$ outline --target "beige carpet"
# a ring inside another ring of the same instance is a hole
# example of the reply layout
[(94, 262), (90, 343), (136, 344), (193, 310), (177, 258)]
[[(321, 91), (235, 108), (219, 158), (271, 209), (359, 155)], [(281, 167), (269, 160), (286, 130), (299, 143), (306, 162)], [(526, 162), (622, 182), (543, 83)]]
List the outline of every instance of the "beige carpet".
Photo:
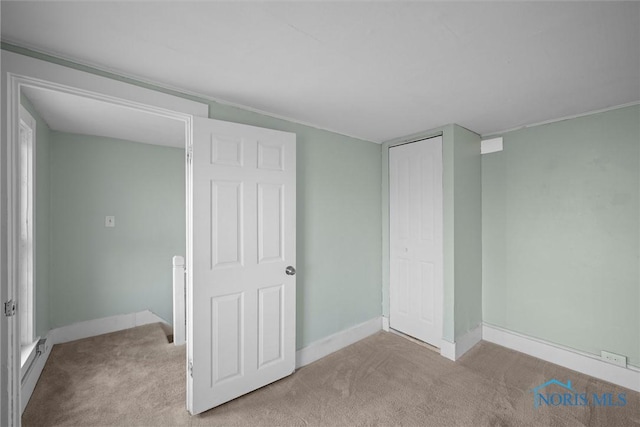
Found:
[[(23, 417), (24, 426), (66, 425), (97, 426), (222, 425), (227, 426), (324, 425), (499, 426), (640, 426), (640, 394), (592, 378), (483, 341), (455, 364), (432, 351), (393, 334), (381, 332), (301, 369), (292, 376), (193, 418), (185, 411), (185, 387), (184, 348), (169, 344), (160, 326), (156, 324), (55, 346)], [(543, 407), (535, 409), (531, 389), (553, 378), (565, 382), (570, 379), (575, 390), (588, 393), (626, 393), (628, 403), (623, 407)]]

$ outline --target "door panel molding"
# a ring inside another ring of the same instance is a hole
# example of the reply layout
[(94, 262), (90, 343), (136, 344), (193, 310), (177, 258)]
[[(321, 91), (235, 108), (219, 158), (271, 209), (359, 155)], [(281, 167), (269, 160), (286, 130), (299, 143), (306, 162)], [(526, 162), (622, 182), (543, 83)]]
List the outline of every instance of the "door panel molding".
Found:
[(295, 266), (296, 143), (294, 134), (215, 120), (197, 118), (194, 122), (194, 143), (190, 171), (192, 178), (192, 245), (193, 274), (188, 280), (188, 332), (187, 355), (191, 369), (187, 379), (188, 409), (193, 414), (200, 413), (289, 375), (295, 371), (296, 276), (285, 274), (287, 266)]

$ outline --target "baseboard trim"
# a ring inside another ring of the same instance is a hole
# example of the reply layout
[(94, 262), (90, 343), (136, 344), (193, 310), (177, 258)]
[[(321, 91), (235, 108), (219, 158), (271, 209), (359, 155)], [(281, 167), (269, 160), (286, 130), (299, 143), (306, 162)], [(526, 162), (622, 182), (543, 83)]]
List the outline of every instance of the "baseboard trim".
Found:
[(455, 361), (456, 359), (456, 353), (455, 351), (456, 347), (455, 343), (450, 342), (446, 340), (442, 339), (440, 345), (440, 355), (450, 360)]
[(301, 349), (296, 352), (296, 368), (302, 367), (318, 360), (326, 356), (378, 332), (382, 329), (382, 317), (377, 317), (339, 332), (317, 341)]
[(44, 352), (36, 357), (31, 368), (27, 373), (21, 384), (20, 401), (21, 409), (21, 413), (23, 413), (31, 397), (42, 372), (51, 352), (53, 346), (51, 332), (45, 337), (46, 340), (44, 348)]
[(390, 324), (389, 317), (382, 317), (382, 330), (386, 332), (389, 332), (390, 330)]
[(52, 339), (52, 344), (58, 344), (113, 332), (153, 323), (168, 323), (154, 313), (148, 310), (145, 310), (140, 312), (128, 314), (118, 315), (76, 323), (51, 330), (49, 333)]
[(473, 330), (469, 331), (458, 340), (456, 342), (456, 360), (466, 353), (477, 344), (482, 340), (482, 330), (483, 332), (482, 323), (475, 328)]
[(479, 325), (472, 330), (467, 332), (453, 343), (450, 342), (443, 339), (441, 342), (440, 352), (442, 356), (453, 361), (457, 360), (482, 340), (483, 326)]
[(564, 367), (610, 382), (640, 393), (640, 370), (633, 367), (621, 367), (606, 362), (594, 355), (549, 342), (485, 323), (482, 327), (482, 338), (486, 341), (491, 342)]

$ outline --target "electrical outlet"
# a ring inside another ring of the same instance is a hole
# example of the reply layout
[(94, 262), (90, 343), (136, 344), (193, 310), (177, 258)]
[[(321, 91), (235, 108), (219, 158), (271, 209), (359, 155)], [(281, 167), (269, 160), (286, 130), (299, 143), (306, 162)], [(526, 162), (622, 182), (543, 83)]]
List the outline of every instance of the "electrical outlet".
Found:
[(601, 358), (605, 361), (619, 366), (626, 367), (627, 365), (626, 356), (616, 354), (608, 352), (603, 350), (602, 352), (601, 350)]

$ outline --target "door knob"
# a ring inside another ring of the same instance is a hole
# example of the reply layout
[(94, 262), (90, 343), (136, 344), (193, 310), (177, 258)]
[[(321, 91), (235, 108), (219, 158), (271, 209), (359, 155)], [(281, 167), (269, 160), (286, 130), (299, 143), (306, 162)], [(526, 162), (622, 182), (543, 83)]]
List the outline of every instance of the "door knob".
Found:
[(287, 275), (291, 275), (292, 276), (296, 274), (296, 271), (294, 267), (292, 266), (288, 266), (285, 271)]

